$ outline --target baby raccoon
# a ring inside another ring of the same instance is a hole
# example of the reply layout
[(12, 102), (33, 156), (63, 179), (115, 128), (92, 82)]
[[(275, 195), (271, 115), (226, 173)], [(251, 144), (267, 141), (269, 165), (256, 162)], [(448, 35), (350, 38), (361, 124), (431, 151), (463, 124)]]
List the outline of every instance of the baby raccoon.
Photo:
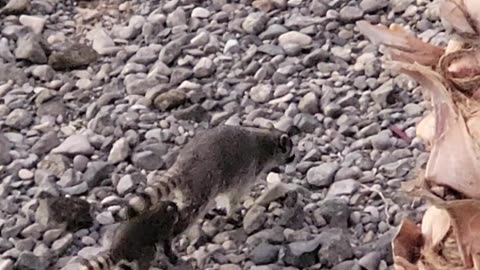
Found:
[(144, 270), (148, 270), (151, 262), (155, 257), (157, 249), (157, 245), (161, 244), (165, 254), (173, 265), (177, 262), (177, 257), (173, 252), (171, 248), (171, 240), (173, 236), (173, 229), (179, 217), (178, 207), (175, 203), (168, 201), (162, 201), (139, 215), (122, 223), (115, 233), (111, 247), (107, 253), (89, 260), (83, 260), (81, 270), (110, 270), (117, 264), (117, 269)]

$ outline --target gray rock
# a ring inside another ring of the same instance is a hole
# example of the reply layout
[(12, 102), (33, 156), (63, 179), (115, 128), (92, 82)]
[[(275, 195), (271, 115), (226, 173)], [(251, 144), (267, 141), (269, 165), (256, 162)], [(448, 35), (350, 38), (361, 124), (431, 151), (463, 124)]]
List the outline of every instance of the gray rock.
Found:
[(279, 251), (279, 247), (269, 244), (264, 242), (258, 245), (252, 250), (250, 254), (250, 258), (256, 265), (260, 265), (273, 263), (277, 261), (277, 259)]
[(409, 103), (404, 106), (404, 110), (408, 117), (416, 117), (421, 116), (424, 110), (424, 109), (421, 105), (413, 103)]
[(92, 161), (83, 175), (83, 181), (85, 181), (89, 187), (94, 187), (99, 185), (102, 180), (108, 177), (113, 170), (114, 169), (113, 165), (103, 161), (94, 161), (93, 163)]
[(247, 234), (251, 234), (260, 230), (267, 219), (267, 216), (265, 212), (266, 211), (265, 207), (256, 205), (249, 209), (249, 210), (245, 215), (243, 222), (243, 227), (245, 231)]
[(48, 263), (45, 258), (40, 257), (35, 255), (31, 252), (29, 251), (23, 251), (25, 252), (21, 252), (15, 264), (15, 269), (24, 270), (46, 270), (48, 265)]
[(285, 253), (283, 259), (284, 263), (288, 266), (293, 266), (298, 267), (302, 269), (307, 268), (313, 265), (318, 261), (317, 256), (317, 252), (321, 243), (321, 238), (317, 237), (313, 239), (308, 241), (301, 241), (295, 242), (288, 244), (285, 248)]
[(41, 136), (37, 142), (31, 148), (32, 152), (40, 156), (47, 153), (54, 148), (60, 145), (60, 141), (58, 137), (56, 132), (52, 131), (50, 131)]
[(334, 178), (334, 176), (337, 171), (340, 167), (338, 163), (336, 162), (332, 162), (328, 163), (322, 163), (321, 165), (314, 167), (310, 168), (307, 172), (307, 182), (311, 185), (315, 186), (316, 187), (325, 187), (331, 184)]
[(386, 107), (388, 103), (387, 100), (390, 95), (393, 91), (393, 81), (394, 80), (390, 79), (375, 90), (373, 91), (371, 95), (376, 104), (380, 105), (382, 108)]
[(114, 223), (115, 221), (113, 216), (111, 212), (107, 211), (100, 213), (96, 216), (96, 219), (99, 224), (105, 225), (109, 225)]
[(6, 251), (14, 247), (13, 242), (12, 244), (9, 240), (1, 238), (0, 239), (0, 252), (4, 253)]
[(389, 1), (387, 0), (362, 0), (360, 4), (360, 8), (366, 13), (369, 13), (378, 11), (389, 6)]
[(410, 162), (408, 158), (404, 159), (403, 159), (380, 166), (379, 170), (385, 177), (392, 178), (405, 177), (403, 176), (407, 175), (410, 170), (411, 166)]
[(313, 41), (311, 37), (307, 35), (300, 32), (294, 31), (290, 31), (279, 36), (278, 41), (279, 41), (279, 45), (286, 50), (289, 49), (286, 47), (290, 44), (293, 44), (298, 46), (301, 48), (305, 48), (311, 45)]
[(337, 228), (333, 228), (323, 231), (318, 237), (321, 244), (321, 248), (319, 249), (318, 254), (320, 261), (323, 265), (331, 267), (349, 259), (353, 258), (353, 251), (349, 239), (348, 235), (341, 229)]
[(196, 18), (200, 18), (204, 19), (209, 17), (210, 15), (210, 11), (208, 9), (201, 7), (197, 7), (192, 10), (191, 17)]
[(329, 54), (328, 56), (328, 52), (322, 49), (315, 49), (304, 57), (302, 61), (302, 64), (307, 67), (311, 67), (316, 65), (320, 62), (322, 62), (328, 60)]
[(336, 103), (330, 103), (323, 107), (323, 113), (327, 116), (332, 118), (336, 118), (340, 116), (342, 111), (342, 107)]
[(9, 48), (8, 39), (4, 38), (1, 38), (0, 41), (0, 58), (2, 58), (6, 61), (8, 62), (12, 62), (15, 61), (15, 57)]
[(381, 259), (381, 254), (378, 252), (377, 252), (374, 251), (367, 254), (361, 258), (360, 259), (358, 262), (359, 265), (366, 270), (374, 270), (378, 269)]
[(185, 11), (180, 7), (179, 7), (172, 12), (168, 14), (166, 22), (167, 26), (172, 27), (184, 25), (186, 25), (187, 20), (186, 17)]
[(272, 97), (273, 91), (272, 85), (268, 84), (259, 84), (259, 85), (252, 87), (250, 91), (250, 97), (253, 101), (257, 102), (262, 103), (269, 101)]
[(0, 14), (11, 15), (19, 15), (25, 13), (27, 13), (31, 8), (31, 1), (29, 0), (9, 0), (7, 4), (0, 10)]
[(186, 102), (186, 95), (184, 91), (176, 89), (174, 89), (162, 94), (161, 94), (156, 98), (155, 99), (154, 103), (156, 107), (162, 111), (165, 111), (170, 110), (179, 106)]
[(245, 32), (252, 34), (257, 34), (263, 31), (268, 20), (268, 18), (264, 12), (255, 12), (251, 13), (246, 17), (242, 23), (242, 27)]
[(61, 238), (57, 240), (56, 240), (52, 243), (51, 250), (56, 254), (61, 254), (67, 249), (68, 249), (73, 241), (73, 236), (71, 233), (67, 233), (69, 234), (66, 234)]
[(18, 129), (22, 129), (27, 127), (32, 123), (33, 119), (33, 118), (30, 112), (24, 109), (16, 109), (9, 113), (9, 114), (5, 120), (5, 124), (10, 127)]
[(134, 189), (134, 183), (131, 175), (126, 175), (121, 178), (120, 179), (118, 183), (116, 188), (119, 195), (124, 195), (130, 192)]
[(132, 62), (140, 64), (147, 65), (155, 62), (158, 58), (158, 56), (154, 49), (150, 47), (141, 47), (129, 60), (129, 62)]
[(95, 62), (99, 57), (98, 53), (91, 47), (87, 45), (79, 43), (74, 43), (61, 51), (53, 52), (50, 55), (48, 59), (48, 64), (56, 70), (69, 70), (73, 69), (86, 67)]
[(70, 160), (66, 157), (62, 155), (56, 154), (49, 154), (51, 155), (47, 155), (44, 159), (40, 161), (37, 167), (40, 169), (44, 170), (55, 176), (59, 178), (61, 178), (67, 169), (70, 168)]
[(413, 4), (414, 0), (390, 0), (391, 8), (392, 12), (397, 13), (404, 12), (407, 8)]
[(343, 180), (336, 182), (332, 183), (327, 193), (327, 198), (332, 197), (334, 197), (344, 195), (351, 195), (355, 193), (361, 184), (355, 180), (351, 179), (346, 179), (348, 180)]
[(21, 15), (19, 18), (19, 22), (23, 25), (29, 27), (32, 31), (33, 33), (37, 34), (41, 34), (44, 28), (46, 21), (46, 19), (41, 17), (35, 16), (25, 15)]
[(239, 266), (235, 264), (224, 264), (219, 266), (219, 270), (240, 270), (243, 269)]
[(11, 142), (9, 141), (7, 137), (5, 137), (1, 132), (0, 135), (0, 165), (5, 165), (9, 164), (12, 160), (12, 158), (9, 152), (12, 146)]
[(114, 41), (104, 29), (100, 27), (96, 27), (89, 32), (87, 34), (87, 39), (91, 40), (92, 42), (92, 48), (100, 55), (110, 55), (115, 53), (119, 51), (120, 47), (116, 46)]
[(268, 28), (258, 36), (262, 39), (270, 40), (276, 38), (282, 34), (288, 32), (288, 29), (282, 25), (278, 24), (273, 24), (269, 26), (268, 27)]
[(14, 264), (13, 260), (5, 258), (6, 259), (0, 259), (0, 270), (13, 270), (14, 268)]
[(240, 50), (239, 44), (238, 40), (234, 39), (230, 39), (225, 43), (224, 50), (224, 54), (229, 54), (238, 53)]
[(47, 56), (42, 46), (38, 37), (33, 34), (27, 34), (19, 39), (17, 42), (17, 47), (14, 53), (16, 58), (20, 60), (27, 60), (33, 63), (38, 64), (47, 64)]
[(202, 57), (194, 67), (193, 70), (194, 75), (198, 78), (202, 78), (210, 76), (215, 70), (215, 66), (213, 62), (210, 58), (206, 57)]
[(34, 67), (32, 71), (32, 75), (37, 78), (44, 81), (50, 81), (54, 78), (55, 74), (55, 72), (50, 66), (46, 65), (39, 65), (35, 67)]
[(160, 52), (159, 56), (159, 60), (168, 65), (169, 64), (173, 62), (180, 54), (182, 50), (181, 49), (181, 43), (175, 40), (170, 42), (165, 46), (164, 46)]
[(312, 92), (308, 92), (300, 101), (298, 107), (301, 112), (313, 114), (319, 112), (319, 104), (317, 96)]
[(361, 9), (357, 6), (346, 6), (342, 8), (339, 13), (340, 17), (341, 20), (347, 22), (351, 22), (362, 18), (363, 16), (363, 10)]
[(193, 71), (189, 68), (183, 68), (179, 67), (173, 69), (170, 78), (170, 84), (173, 85), (178, 85), (180, 84), (191, 77), (193, 75)]
[(341, 228), (348, 228), (348, 220), (350, 215), (350, 211), (347, 204), (344, 200), (337, 198), (332, 198), (330, 199), (326, 199), (319, 204), (319, 208), (315, 210), (316, 215), (320, 215), (326, 220), (330, 227)]
[(389, 149), (392, 145), (391, 140), (391, 133), (388, 131), (382, 131), (379, 133), (371, 137), (371, 143), (373, 148), (379, 150), (385, 150)]
[(108, 161), (113, 164), (115, 164), (124, 161), (130, 154), (130, 149), (128, 141), (124, 138), (121, 138), (115, 142), (112, 147), (112, 148), (108, 157)]
[(349, 260), (351, 261), (347, 261), (341, 262), (333, 267), (332, 270), (362, 270), (362, 269), (359, 264), (355, 261)]
[(94, 149), (85, 135), (84, 135), (75, 134), (77, 135), (72, 135), (67, 138), (58, 146), (52, 149), (51, 153), (57, 154), (74, 155), (84, 155), (88, 156), (94, 153)]

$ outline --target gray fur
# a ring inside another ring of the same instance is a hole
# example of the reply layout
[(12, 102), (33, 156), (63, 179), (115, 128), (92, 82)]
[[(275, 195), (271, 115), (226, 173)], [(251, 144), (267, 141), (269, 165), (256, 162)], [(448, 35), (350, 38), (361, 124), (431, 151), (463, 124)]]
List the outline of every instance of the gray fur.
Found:
[(228, 215), (233, 213), (243, 195), (259, 177), (263, 177), (274, 168), (290, 161), (293, 157), (292, 142), (286, 134), (274, 129), (270, 129), (224, 125), (215, 128), (200, 132), (182, 149), (172, 167), (165, 172), (152, 184), (147, 186), (143, 193), (129, 201), (129, 215), (134, 216), (162, 200), (169, 199), (173, 195), (182, 215), (181, 219), (184, 226), (176, 226), (177, 234), (181, 232), (194, 221), (204, 215), (214, 204), (214, 200), (220, 196), (228, 197), (230, 203), (226, 210)]
[(177, 257), (172, 253), (171, 246), (171, 240), (173, 236), (173, 229), (179, 217), (178, 209), (175, 203), (168, 201), (164, 201), (158, 203), (153, 207), (145, 211), (140, 215), (121, 224), (114, 236), (111, 247), (108, 253), (89, 260), (84, 260), (82, 270), (110, 270), (117, 264), (117, 268), (123, 269), (148, 270), (151, 262), (155, 257), (158, 244), (163, 244), (164, 251), (171, 263), (176, 263)]

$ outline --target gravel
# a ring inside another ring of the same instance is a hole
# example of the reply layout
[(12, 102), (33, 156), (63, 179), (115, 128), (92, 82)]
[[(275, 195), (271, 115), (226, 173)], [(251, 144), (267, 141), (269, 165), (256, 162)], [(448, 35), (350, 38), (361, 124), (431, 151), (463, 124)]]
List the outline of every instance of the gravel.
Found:
[[(157, 1), (91, 1), (12, 0), (0, 2), (0, 196), (0, 269), (69, 269), (79, 256), (94, 254), (109, 241), (116, 222), (122, 220), (121, 202), (146, 184), (155, 170), (164, 170), (171, 166), (180, 148), (199, 130), (222, 124), (242, 124), (278, 128), (291, 134), (297, 151), (296, 161), (285, 166), (280, 174), (269, 173), (267, 182), (254, 187), (243, 203), (239, 213), (240, 222), (234, 222), (212, 210), (192, 238), (185, 235), (175, 241), (174, 247), (184, 259), (195, 258), (204, 269), (292, 270), (297, 269), (393, 269), (390, 242), (396, 227), (406, 215), (416, 220), (424, 208), (397, 192), (402, 182), (415, 177), (415, 168), (424, 166), (428, 156), (415, 134), (415, 125), (426, 111), (415, 82), (382, 69), (378, 49), (357, 32), (354, 23), (362, 18), (374, 23), (407, 25), (435, 44), (444, 43), (446, 35), (429, 0), (334, 1), (316, 0), (195, 1), (191, 0)], [(46, 203), (45, 196), (61, 199), (56, 203)], [(401, 131), (410, 137), (407, 141)]]

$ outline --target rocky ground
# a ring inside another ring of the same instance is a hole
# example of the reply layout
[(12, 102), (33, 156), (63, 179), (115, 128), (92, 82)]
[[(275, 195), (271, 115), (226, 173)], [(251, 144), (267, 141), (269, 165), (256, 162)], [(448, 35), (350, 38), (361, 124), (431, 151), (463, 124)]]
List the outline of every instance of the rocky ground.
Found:
[[(227, 224), (220, 214), (212, 214), (189, 235), (177, 240), (174, 248), (186, 258), (197, 258), (202, 264), (201, 269), (239, 270), (320, 269), (392, 269), (390, 241), (395, 228), (405, 215), (416, 219), (423, 206), (397, 191), (403, 181), (415, 177), (416, 169), (424, 165), (428, 156), (415, 133), (415, 124), (423, 114), (425, 106), (415, 83), (404, 76), (398, 76), (382, 69), (378, 49), (356, 31), (355, 21), (362, 19), (387, 25), (393, 22), (402, 24), (436, 44), (444, 43), (446, 36), (431, 2), (426, 0), (368, 0), (356, 1), (334, 0), (216, 0), (134, 0), (130, 1), (108, 0), (74, 2), (70, 0), (0, 0), (1, 13), (0, 28), (0, 209), (0, 270), (19, 269), (61, 269), (78, 255), (95, 255), (108, 240), (120, 209), (119, 202), (144, 184), (150, 172), (171, 166), (177, 152), (198, 130), (221, 124), (273, 125), (292, 134), (297, 150), (297, 160), (284, 168), (284, 173), (268, 175), (269, 189), (261, 183), (244, 202), (242, 224)], [(91, 202), (93, 220), (86, 214), (84, 200), (66, 201), (55, 199), (64, 194)], [(70, 220), (68, 228), (56, 226), (66, 219)]]

